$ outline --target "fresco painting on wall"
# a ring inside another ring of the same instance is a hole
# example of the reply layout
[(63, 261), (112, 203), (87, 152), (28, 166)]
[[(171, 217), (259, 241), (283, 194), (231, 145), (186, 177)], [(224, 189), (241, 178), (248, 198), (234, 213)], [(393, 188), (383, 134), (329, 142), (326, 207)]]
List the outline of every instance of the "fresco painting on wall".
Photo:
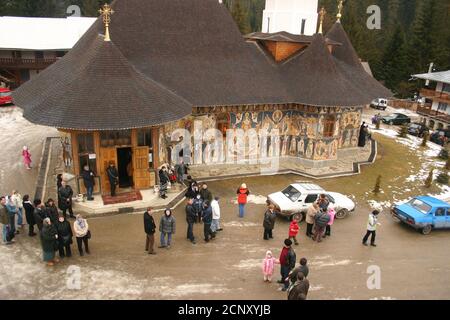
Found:
[(361, 124), (361, 112), (357, 111), (353, 111), (342, 114), (339, 127), (343, 128), (342, 133), (339, 140), (339, 148), (347, 148), (356, 147), (358, 142), (359, 128)]
[[(267, 111), (257, 112), (243, 111), (235, 106), (230, 113), (222, 113), (221, 116), (229, 115), (229, 127), (234, 135), (221, 143), (214, 132), (207, 129), (217, 129), (219, 122), (216, 114), (211, 114), (192, 117), (168, 124), (164, 128), (166, 132), (172, 132), (176, 129), (181, 128), (189, 130), (192, 136), (191, 143), (193, 143), (196, 135), (203, 137), (202, 141), (193, 145), (193, 150), (201, 157), (196, 157), (196, 164), (209, 163), (221, 163), (225, 161), (233, 161), (237, 158), (250, 160), (257, 157), (291, 156), (314, 160), (328, 160), (337, 159), (337, 152), (338, 148), (356, 147), (361, 119), (361, 111), (350, 111), (336, 116), (337, 124), (332, 139), (321, 139), (324, 123), (324, 116), (319, 114), (296, 111)], [(172, 143), (162, 134), (160, 138), (160, 158), (163, 163), (167, 157), (168, 150), (166, 146)], [(243, 146), (237, 146), (238, 140), (236, 134), (242, 129), (246, 135), (245, 141), (241, 142), (245, 147), (245, 154), (237, 154), (238, 150), (242, 150)], [(272, 140), (270, 134), (278, 129), (279, 136)], [(249, 129), (255, 129), (258, 136), (251, 135)]]

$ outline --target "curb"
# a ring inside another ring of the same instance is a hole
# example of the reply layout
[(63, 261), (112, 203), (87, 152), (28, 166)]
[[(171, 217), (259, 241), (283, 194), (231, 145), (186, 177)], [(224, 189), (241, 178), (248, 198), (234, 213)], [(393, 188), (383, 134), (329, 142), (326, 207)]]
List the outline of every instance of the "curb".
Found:
[(47, 177), (50, 165), (51, 153), (51, 149), (52, 139), (59, 139), (59, 137), (47, 137), (44, 142), (43, 145), (40, 162), (38, 175), (36, 180), (35, 191), (34, 199), (41, 199), (43, 202), (43, 198), (45, 195), (46, 189)]

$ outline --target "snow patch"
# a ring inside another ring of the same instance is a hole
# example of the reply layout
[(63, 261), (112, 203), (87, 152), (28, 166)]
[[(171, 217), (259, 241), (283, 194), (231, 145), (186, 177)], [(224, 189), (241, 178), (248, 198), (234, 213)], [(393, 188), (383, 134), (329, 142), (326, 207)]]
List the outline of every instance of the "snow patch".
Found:
[[(257, 195), (250, 194), (247, 198), (247, 202), (249, 203), (260, 204), (266, 204), (267, 198), (267, 196)], [(237, 205), (238, 204), (237, 199), (233, 199), (232, 202), (232, 203)]]
[(379, 202), (374, 200), (368, 200), (369, 206), (373, 209), (377, 210), (381, 212), (382, 211), (386, 208), (390, 208), (392, 205), (390, 201), (383, 201)]
[(242, 221), (231, 221), (229, 222), (223, 223), (223, 226), (228, 227), (253, 227), (258, 226), (260, 225), (252, 222)]

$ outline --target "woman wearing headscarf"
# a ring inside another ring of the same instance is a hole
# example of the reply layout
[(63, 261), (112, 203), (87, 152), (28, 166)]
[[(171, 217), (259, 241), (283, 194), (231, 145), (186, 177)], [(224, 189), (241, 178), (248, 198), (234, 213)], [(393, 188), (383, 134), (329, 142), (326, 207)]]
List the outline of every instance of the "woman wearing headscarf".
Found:
[(41, 241), (43, 252), (43, 260), (48, 263), (46, 265), (51, 266), (60, 261), (55, 258), (55, 252), (57, 249), (57, 242), (58, 238), (57, 231), (55, 227), (49, 218), (45, 218), (43, 221), (43, 228), (41, 232)]
[(86, 219), (85, 219), (79, 214), (78, 214), (74, 223), (73, 227), (75, 234), (77, 242), (78, 249), (80, 254), (80, 256), (84, 256), (83, 247), (82, 248), (83, 243), (84, 243), (86, 254), (90, 254), (89, 248), (88, 245), (88, 241), (90, 237), (89, 227)]

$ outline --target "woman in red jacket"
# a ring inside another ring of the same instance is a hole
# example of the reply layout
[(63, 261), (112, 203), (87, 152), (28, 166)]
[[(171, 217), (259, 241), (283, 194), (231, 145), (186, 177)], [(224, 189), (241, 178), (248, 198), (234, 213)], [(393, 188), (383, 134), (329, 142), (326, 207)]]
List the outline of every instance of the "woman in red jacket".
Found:
[(239, 217), (242, 218), (244, 217), (244, 208), (247, 202), (247, 198), (249, 194), (249, 191), (245, 183), (243, 183), (239, 189), (237, 191), (237, 197), (239, 209)]

